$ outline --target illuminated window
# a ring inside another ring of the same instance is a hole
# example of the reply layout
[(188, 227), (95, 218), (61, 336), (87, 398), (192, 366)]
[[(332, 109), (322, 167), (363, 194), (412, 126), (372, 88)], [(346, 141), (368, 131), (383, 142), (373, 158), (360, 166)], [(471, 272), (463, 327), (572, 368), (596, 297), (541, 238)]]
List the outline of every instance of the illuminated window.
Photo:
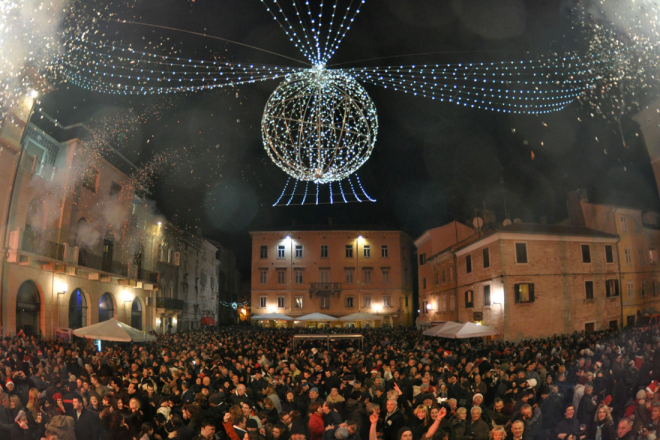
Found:
[(302, 296), (296, 296), (294, 302), (295, 308), (300, 309), (302, 309), (304, 304), (303, 302), (304, 300)]
[(530, 283), (523, 283), (519, 284), (515, 284), (514, 287), (515, 295), (515, 299), (516, 303), (529, 303), (534, 302), (535, 298), (534, 293), (534, 284)]

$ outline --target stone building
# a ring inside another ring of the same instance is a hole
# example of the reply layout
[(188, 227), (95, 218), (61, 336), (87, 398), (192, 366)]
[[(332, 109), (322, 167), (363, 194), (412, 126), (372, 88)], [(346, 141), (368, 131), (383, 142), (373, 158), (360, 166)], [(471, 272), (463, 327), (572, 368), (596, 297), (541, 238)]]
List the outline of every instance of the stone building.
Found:
[[(103, 154), (89, 148), (81, 139), (87, 134), (84, 125), (64, 127), (42, 113), (38, 126), (34, 123), (4, 121), (0, 137), (0, 192), (2, 201), (2, 249), (1, 280), (2, 332), (12, 334), (22, 329), (26, 333), (53, 336), (57, 328), (77, 328), (111, 318), (115, 318), (147, 331), (154, 327), (155, 293), (158, 289), (158, 275), (149, 243), (159, 232), (156, 219), (144, 201), (136, 197), (128, 175), (135, 166), (109, 146), (104, 147)], [(16, 126), (22, 130), (20, 136), (14, 133)]]
[[(337, 317), (363, 312), (382, 316), (384, 325), (412, 325), (412, 241), (408, 235), (400, 231), (354, 230), (295, 230), (289, 231), (252, 232), (251, 314), (256, 315), (272, 312), (285, 314), (294, 318), (315, 312), (319, 312)], [(357, 321), (341, 324), (351, 326), (360, 325)]]
[(415, 240), (415, 244), (417, 251), (419, 302), (418, 316), (416, 321), (417, 327), (422, 328), (448, 321), (456, 321), (457, 317), (456, 286), (456, 263), (453, 251), (457, 243), (467, 239), (476, 233), (473, 229), (457, 221), (453, 221), (443, 226), (428, 230)]
[(568, 205), (571, 224), (585, 227), (620, 236), (616, 245), (618, 258), (616, 262), (620, 271), (623, 325), (634, 325), (639, 314), (658, 313), (660, 309), (660, 263), (657, 258), (660, 247), (660, 214), (641, 210), (637, 208), (591, 203), (585, 190), (579, 190), (569, 194)]

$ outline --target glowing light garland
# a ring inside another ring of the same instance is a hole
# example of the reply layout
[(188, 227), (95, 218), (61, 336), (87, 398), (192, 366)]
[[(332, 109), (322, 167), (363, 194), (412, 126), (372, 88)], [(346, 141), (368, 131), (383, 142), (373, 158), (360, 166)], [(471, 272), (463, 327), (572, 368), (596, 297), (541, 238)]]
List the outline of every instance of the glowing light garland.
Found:
[[(343, 201), (348, 203), (341, 181), (347, 179), (357, 202), (376, 201), (367, 195), (357, 174), (356, 180), (365, 200), (360, 197), (350, 177), (367, 161), (373, 150), (378, 131), (378, 122), (374, 104), (360, 83), (365, 83), (466, 107), (505, 113), (537, 115), (561, 110), (590, 91), (614, 67), (626, 62), (629, 52), (624, 46), (583, 57), (573, 55), (548, 57), (543, 59), (496, 62), (350, 68), (331, 68), (327, 66), (366, 0), (353, 0), (344, 8), (338, 6), (339, 0), (300, 3), (290, 0), (297, 19), (290, 21), (278, 0), (261, 0), (275, 21), (311, 64), (311, 69), (198, 60), (156, 54), (98, 41), (71, 39), (58, 60), (60, 72), (72, 84), (102, 93), (132, 95), (187, 93), (277, 79), (284, 79), (267, 101), (262, 120), (262, 136), (265, 149), (273, 162), (296, 181), (286, 206), (293, 202), (298, 181), (306, 181), (301, 203), (306, 203), (309, 181), (317, 185), (315, 203), (319, 203), (319, 185), (329, 184), (330, 203), (334, 203), (332, 182), (337, 181)], [(284, 197), (289, 184), (289, 180), (273, 206), (278, 206)]]

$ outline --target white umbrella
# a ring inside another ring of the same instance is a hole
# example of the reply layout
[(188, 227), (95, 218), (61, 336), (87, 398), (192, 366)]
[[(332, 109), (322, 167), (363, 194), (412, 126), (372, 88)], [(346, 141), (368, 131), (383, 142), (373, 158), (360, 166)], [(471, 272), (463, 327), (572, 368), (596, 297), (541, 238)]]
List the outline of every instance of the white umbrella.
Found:
[(439, 332), (436, 336), (453, 339), (458, 339), (476, 337), (492, 336), (499, 335), (499, 331), (492, 327), (477, 324), (470, 322), (469, 322), (456, 326), (452, 327), (447, 330)]
[(156, 337), (123, 323), (114, 319), (110, 319), (102, 322), (78, 329), (74, 330), (73, 334), (79, 337), (83, 337), (89, 339), (96, 339), (105, 341), (126, 342), (144, 342), (155, 341)]
[(423, 331), (423, 335), (428, 336), (438, 337), (441, 332), (450, 330), (455, 327), (461, 326), (461, 324), (452, 321), (448, 321), (444, 323), (436, 326), (435, 326)]
[(364, 312), (359, 312), (348, 315), (339, 318), (340, 321), (362, 321), (379, 320), (377, 321), (383, 320), (383, 317), (379, 315), (376, 315)]
[(254, 315), (250, 318), (252, 319), (261, 320), (280, 320), (291, 321), (294, 319), (290, 317), (289, 316), (277, 313), (266, 313), (268, 314), (258, 315)]
[(310, 314), (295, 318), (298, 321), (315, 321), (320, 322), (335, 321), (339, 320), (337, 318), (321, 313), (316, 312)]

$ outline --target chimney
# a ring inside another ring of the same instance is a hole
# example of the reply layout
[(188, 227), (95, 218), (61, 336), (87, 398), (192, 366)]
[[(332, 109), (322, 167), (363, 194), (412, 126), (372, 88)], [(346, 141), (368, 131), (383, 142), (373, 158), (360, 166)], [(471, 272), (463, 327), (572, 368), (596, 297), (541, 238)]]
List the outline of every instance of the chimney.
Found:
[(583, 200), (588, 201), (586, 190), (582, 189), (578, 189), (578, 190), (570, 192), (567, 197), (567, 208), (571, 225), (578, 227), (585, 227), (586, 223), (583, 212), (582, 207), (581, 201)]

